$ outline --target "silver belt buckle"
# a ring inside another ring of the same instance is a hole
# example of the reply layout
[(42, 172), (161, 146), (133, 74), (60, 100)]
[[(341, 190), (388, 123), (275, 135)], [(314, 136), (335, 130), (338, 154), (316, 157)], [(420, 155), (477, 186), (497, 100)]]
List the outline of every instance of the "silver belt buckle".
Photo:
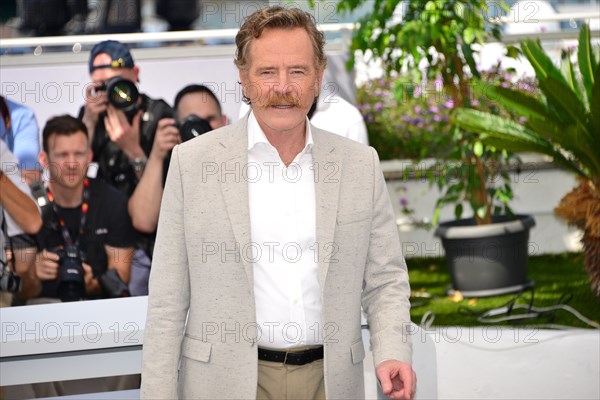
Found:
[(290, 353), (287, 351), (286, 350), (284, 359), (283, 364), (286, 364), (288, 355)]

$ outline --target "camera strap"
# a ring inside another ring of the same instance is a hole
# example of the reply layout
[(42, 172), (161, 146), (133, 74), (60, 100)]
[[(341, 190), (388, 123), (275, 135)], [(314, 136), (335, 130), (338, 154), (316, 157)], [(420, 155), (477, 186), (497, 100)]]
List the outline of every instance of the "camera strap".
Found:
[(83, 183), (84, 184), (81, 207), (81, 218), (80, 222), (79, 233), (75, 242), (72, 239), (67, 227), (64, 219), (61, 215), (55, 202), (54, 197), (49, 187), (46, 189), (48, 194), (48, 198), (52, 206), (54, 211), (59, 219), (59, 224), (63, 238), (65, 242), (66, 246), (71, 247), (79, 244), (79, 241), (83, 234), (84, 228), (86, 221), (89, 207), (88, 203), (89, 199), (89, 180), (86, 178)]

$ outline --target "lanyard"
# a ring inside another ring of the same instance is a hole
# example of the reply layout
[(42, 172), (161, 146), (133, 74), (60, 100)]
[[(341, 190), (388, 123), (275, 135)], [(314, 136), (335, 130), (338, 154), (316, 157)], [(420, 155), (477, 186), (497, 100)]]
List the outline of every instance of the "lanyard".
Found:
[(67, 246), (73, 246), (78, 244), (81, 237), (82, 237), (85, 224), (87, 218), (89, 194), (89, 182), (87, 178), (83, 181), (84, 185), (81, 208), (81, 218), (79, 231), (79, 235), (77, 236), (77, 240), (73, 242), (66, 225), (64, 218), (61, 216), (54, 200), (54, 197), (52, 193), (49, 188), (47, 188), (48, 198), (52, 206), (54, 211), (59, 218), (59, 223), (61, 230), (62, 235)]

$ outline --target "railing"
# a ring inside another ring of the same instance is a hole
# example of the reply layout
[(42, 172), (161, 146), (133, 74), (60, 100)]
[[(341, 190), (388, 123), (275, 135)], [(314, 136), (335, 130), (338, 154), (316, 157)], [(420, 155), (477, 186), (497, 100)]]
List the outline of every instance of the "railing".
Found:
[(49, 304), (4, 308), (0, 309), (1, 336), (0, 341), (0, 386), (14, 385), (135, 374), (141, 372), (141, 357), (147, 302), (147, 297), (134, 297), (132, 298)]
[[(104, 35), (102, 34), (63, 36), (35, 37), (2, 39), (0, 47), (5, 49), (29, 47), (36, 48), (40, 47), (73, 46), (74, 52), (82, 45), (96, 43), (108, 38), (126, 43), (136, 43), (159, 42), (163, 43), (217, 39), (234, 39), (238, 29), (218, 29), (216, 30), (202, 30), (171, 32), (159, 32), (129, 33)], [(587, 21), (600, 19), (596, 12), (575, 12), (573, 13), (563, 13), (538, 17), (526, 23), (572, 21), (580, 20)], [(319, 29), (326, 33), (341, 33), (343, 38), (348, 39), (356, 24), (350, 23), (340, 23), (319, 25)], [(576, 38), (578, 33), (574, 31), (562, 31), (558, 32), (540, 32), (533, 35), (543, 40), (555, 40)], [(505, 35), (501, 38), (503, 43), (513, 43), (532, 36), (532, 34), (515, 34), (513, 35)], [(490, 18), (490, 22), (506, 25), (514, 22), (509, 15), (497, 18)], [(592, 30), (592, 36), (600, 38), (600, 30)]]

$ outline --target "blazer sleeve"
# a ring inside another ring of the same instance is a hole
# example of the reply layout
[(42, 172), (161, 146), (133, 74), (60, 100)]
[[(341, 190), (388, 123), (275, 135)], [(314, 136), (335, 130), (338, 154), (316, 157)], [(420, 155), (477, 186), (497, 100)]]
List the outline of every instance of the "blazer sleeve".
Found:
[(393, 210), (377, 154), (375, 150), (371, 148), (373, 159), (373, 203), (374, 209), (363, 285), (362, 302), (369, 326), (375, 367), (385, 359), (393, 359), (411, 363), (412, 351), (410, 336), (410, 304), (409, 299), (410, 291), (407, 268), (402, 252), (398, 231), (395, 221)]
[(178, 399), (177, 388), (178, 369), (186, 317), (189, 306), (190, 285), (184, 226), (184, 192), (182, 184), (182, 174), (179, 156), (179, 146), (173, 150), (163, 195), (149, 284), (148, 310), (144, 337), (142, 371), (141, 399)]

